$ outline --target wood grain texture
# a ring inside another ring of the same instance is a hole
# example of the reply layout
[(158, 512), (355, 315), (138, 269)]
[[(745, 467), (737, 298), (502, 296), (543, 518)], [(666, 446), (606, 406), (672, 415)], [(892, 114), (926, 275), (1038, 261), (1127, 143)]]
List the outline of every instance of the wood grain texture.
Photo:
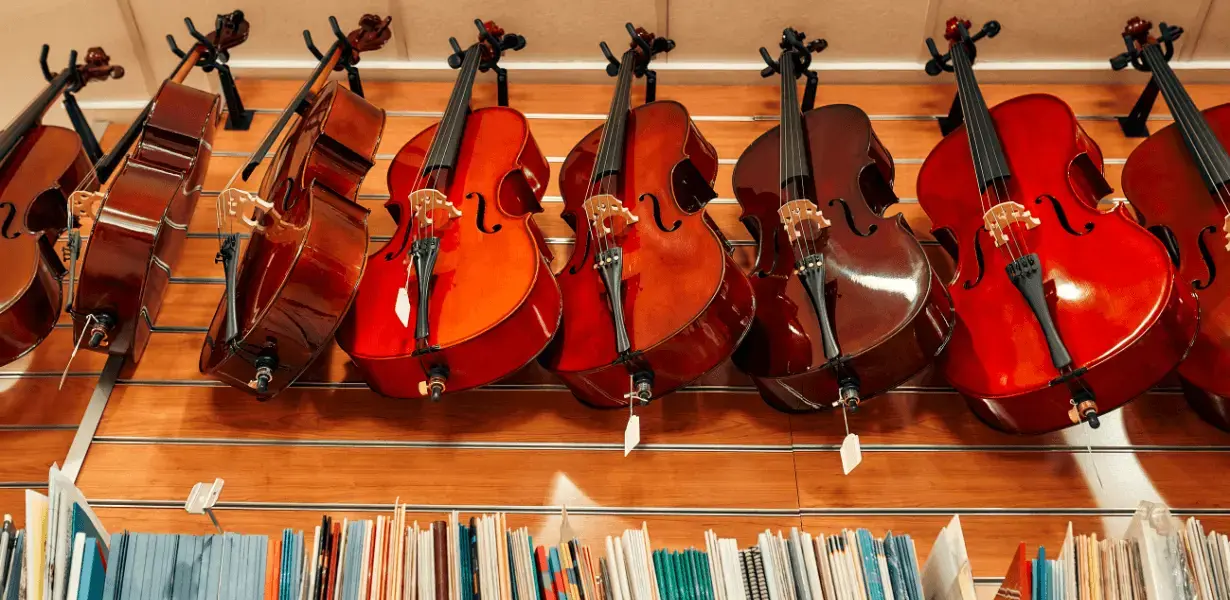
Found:
[(626, 458), (618, 451), (579, 451), (575, 452), (422, 448), (374, 448), (364, 449), (307, 447), (123, 444), (95, 443), (77, 484), (88, 497), (160, 500), (181, 498), (204, 473), (225, 479), (227, 501), (370, 503), (388, 502), (396, 494), (406, 503), (436, 505), (471, 505), (744, 508), (796, 509), (797, 505), (791, 453), (684, 452), (637, 452)]
[[(48, 470), (53, 462), (62, 463), (70, 445), (75, 432), (71, 430), (46, 430), (44, 431), (0, 431), (0, 457), (3, 457), (4, 466), (0, 473), (0, 482), (46, 482), (48, 478)], [(0, 512), (11, 509), (5, 507)]]

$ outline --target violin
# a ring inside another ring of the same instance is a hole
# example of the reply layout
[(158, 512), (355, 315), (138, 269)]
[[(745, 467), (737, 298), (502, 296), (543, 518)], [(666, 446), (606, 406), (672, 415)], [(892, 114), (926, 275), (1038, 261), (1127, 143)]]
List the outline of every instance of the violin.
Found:
[(214, 132), (221, 118), (222, 108), (219, 95), (182, 85), (194, 67), (213, 67), (228, 60), (228, 50), (246, 41), (250, 29), (241, 10), (217, 16), (215, 32), (199, 35), (189, 18), (184, 21), (198, 41), (182, 56), (173, 72), (96, 170), (104, 181), (115, 173), (107, 192), (80, 192), (73, 195), (73, 209), (80, 218), (93, 217), (94, 224), (68, 311), (73, 318), (74, 340), (88, 332), (87, 348), (102, 352), (129, 356), (139, 362), (159, 314), (172, 272), (181, 256), (190, 218), (195, 209), (210, 158)]
[[(891, 187), (894, 174), (893, 158), (875, 135), (868, 115), (852, 105), (834, 105), (811, 109), (817, 77), (808, 69), (812, 54), (828, 46), (824, 39), (804, 43), (805, 34), (789, 28), (783, 32), (777, 61), (762, 47), (765, 77), (781, 74), (781, 124), (758, 137), (738, 159), (733, 177), (735, 195), (742, 208), (741, 219), (757, 242), (757, 255), (750, 279), (758, 303), (752, 328), (732, 358), (736, 366), (750, 375), (767, 403), (783, 411), (803, 411), (829, 407), (834, 399), (848, 407), (895, 387), (930, 364), (950, 335), (954, 318), (951, 300), (903, 216), (885, 217), (883, 212), (898, 201)], [(796, 79), (806, 74), (808, 83), (800, 111)]]
[(1080, 126), (1068, 104), (1051, 95), (1030, 93), (988, 108), (972, 71), (976, 41), (999, 33), (999, 23), (992, 21), (971, 37), (968, 22), (953, 18), (947, 24), (948, 53), (942, 56), (931, 39), (927, 73), (955, 72), (964, 124), (945, 137), (926, 158), (918, 178), (918, 201), (932, 220), (936, 236), (956, 261), (956, 272), (948, 287), (958, 315), (954, 332), (937, 364), (981, 420), (1007, 432), (1037, 434), (1084, 422), (1097, 428), (1100, 415), (1118, 408), (1157, 383), (1183, 358), (1195, 334), (1199, 306), (1189, 286), (1178, 278), (1164, 246), (1137, 223), (1122, 205), (1103, 213), (1097, 201), (1111, 191), (1102, 174), (1103, 152)]
[(4, 257), (5, 267), (0, 275), (0, 365), (8, 364), (35, 348), (54, 328), (62, 308), (62, 282), (68, 271), (54, 247), (58, 239), (71, 224), (72, 215), (68, 209), (68, 198), (79, 187), (97, 188), (98, 181), (78, 133), (65, 128), (43, 125), (41, 121), (48, 109), (63, 95), (67, 98), (93, 80), (118, 79), (125, 73), (122, 67), (110, 65), (110, 57), (100, 48), (89, 48), (83, 63), (77, 64), (77, 51), (71, 51), (67, 68), (53, 75), (45, 65), (50, 48), (44, 44), (40, 60), (48, 85), (0, 134), (0, 254)]
[(476, 19), (479, 40), (463, 52), (455, 39), (449, 39), (455, 51), (449, 61), (460, 72), (442, 120), (416, 135), (398, 151), (388, 172), (390, 199), (385, 205), (399, 226), (390, 241), (370, 256), (356, 299), (338, 333), (338, 343), (357, 365), (371, 388), (386, 396), (439, 398), (444, 394), (477, 387), (505, 377), (534, 360), (556, 333), (562, 309), (559, 290), (550, 270), (550, 253), (531, 215), (542, 211), (540, 203), (551, 173), (522, 113), (502, 105), (470, 110), (471, 92), (477, 73), (495, 69), (503, 52), (524, 48), (525, 38)]
[(711, 198), (719, 159), (714, 148), (699, 132), (683, 105), (673, 101), (655, 101), (651, 82), (646, 104), (631, 107), (631, 89), (635, 77), (654, 76), (647, 66), (654, 55), (671, 50), (675, 43), (626, 24), (633, 43), (617, 60), (604, 42), (600, 46), (610, 62), (606, 72), (617, 80), (606, 123), (592, 131), (570, 151), (560, 171), (564, 219), (576, 233), (576, 247), (565, 268), (556, 275), (563, 296), (564, 314), (560, 330), (539, 361), (562, 380), (582, 402), (598, 408), (648, 402), (696, 380), (728, 358), (751, 325), (755, 307), (751, 284), (732, 258), (714, 222), (703, 211)]
[(1122, 176), (1124, 192), (1142, 223), (1165, 244), (1182, 280), (1191, 284), (1198, 294), (1201, 308), (1199, 330), (1192, 348), (1177, 370), (1186, 397), (1198, 414), (1223, 429), (1230, 430), (1230, 337), (1230, 280), (1225, 273), (1230, 269), (1230, 161), (1226, 148), (1230, 140), (1230, 103), (1200, 111), (1168, 63), (1183, 29), (1160, 23), (1160, 37), (1150, 37), (1150, 23), (1136, 18), (1129, 21), (1122, 35), (1128, 50), (1110, 61), (1117, 71), (1130, 65), (1153, 75), (1149, 88), (1154, 100), (1159, 89), (1169, 108), (1175, 122), (1148, 137), (1128, 157)]
[[(219, 230), (228, 229), (236, 216), (253, 229), (241, 258), (238, 233), (220, 235), (218, 260), (224, 267), (226, 290), (208, 330), (200, 357), (200, 371), (265, 399), (288, 387), (328, 345), (357, 291), (367, 255), (367, 209), (356, 202), (360, 185), (374, 162), (386, 114), (356, 93), (327, 80), (331, 70), (349, 70), (353, 88), (359, 74), (353, 69), (362, 53), (379, 49), (391, 38), (390, 19), (366, 14), (356, 30), (344, 35), (334, 17), (329, 19), (336, 41), (320, 57), (319, 63), (255, 151), (219, 196)], [(280, 136), (282, 140), (256, 194), (241, 189)], [(309, 32), (305, 32), (305, 42), (314, 50)]]

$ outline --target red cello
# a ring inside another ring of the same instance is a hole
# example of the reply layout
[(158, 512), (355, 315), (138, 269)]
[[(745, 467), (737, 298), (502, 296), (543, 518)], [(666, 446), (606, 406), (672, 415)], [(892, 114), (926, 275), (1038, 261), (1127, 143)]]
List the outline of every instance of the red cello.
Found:
[[(218, 260), (224, 264), (226, 291), (207, 333), (200, 357), (200, 371), (264, 399), (271, 397), (293, 383), (329, 343), (354, 298), (367, 256), (367, 209), (357, 203), (358, 189), (374, 161), (385, 123), (385, 113), (355, 93), (327, 80), (330, 70), (348, 70), (352, 89), (360, 89), (356, 64), (361, 53), (381, 48), (391, 36), (390, 19), (366, 14), (360, 21), (360, 27), (348, 35), (342, 33), (334, 17), (329, 18), (336, 42), (322, 54), (318, 65), (253, 154), (231, 181), (237, 186), (247, 181), (297, 113), (301, 118), (284, 137), (255, 195), (229, 184), (219, 197), (219, 209), (244, 220), (253, 230), (240, 261), (237, 233), (221, 238)], [(306, 31), (309, 48), (316, 51)]]
[(944, 374), (980, 418), (997, 429), (1018, 433), (1042, 433), (1083, 422), (1098, 426), (1098, 416), (1119, 407), (1153, 386), (1179, 363), (1194, 339), (1199, 309), (1189, 285), (1179, 280), (1163, 245), (1135, 222), (1122, 206), (1105, 213), (1097, 209), (1098, 200), (1111, 191), (1102, 176), (1102, 152), (1082, 129), (1069, 106), (1052, 95), (1032, 94), (1015, 98), (988, 109), (972, 71), (975, 42), (1000, 30), (993, 20), (971, 37), (967, 22), (952, 18), (947, 25), (950, 53), (942, 56), (928, 39), (933, 58), (926, 67), (931, 75), (954, 70), (965, 124), (944, 138), (925, 160), (918, 181), (918, 200), (933, 222), (936, 234), (958, 263), (949, 290), (959, 319), (939, 363)]
[(0, 256), (4, 257), (5, 267), (0, 273), (0, 365), (8, 364), (32, 350), (51, 332), (59, 318), (62, 306), (62, 280), (68, 271), (54, 248), (56, 241), (70, 225), (69, 196), (79, 188), (96, 189), (99, 183), (78, 134), (72, 130), (40, 124), (44, 114), (62, 94), (76, 92), (92, 80), (123, 77), (123, 68), (109, 65), (109, 58), (101, 48), (89, 48), (84, 64), (77, 64), (77, 51), (71, 52), (67, 69), (53, 75), (45, 67), (49, 46), (43, 45), (41, 61), (48, 84), (35, 100), (0, 133)]
[(374, 391), (401, 398), (428, 396), (437, 400), (445, 391), (456, 392), (496, 381), (531, 363), (556, 333), (561, 313), (560, 293), (549, 267), (549, 251), (533, 219), (551, 173), (523, 115), (506, 105), (469, 110), (471, 91), (477, 72), (496, 69), (502, 52), (524, 48), (524, 37), (506, 33), (493, 23), (475, 20), (480, 40), (463, 52), (458, 46), (449, 63), (461, 70), (442, 120), (415, 136), (397, 154), (387, 176), (391, 197), (386, 206), (399, 224), (390, 242), (371, 255), (355, 302), (338, 334), (338, 343), (352, 358)]
[(659, 397), (692, 382), (728, 358), (750, 327), (755, 305), (749, 281), (725, 249), (722, 236), (703, 208), (715, 195), (712, 187), (718, 164), (716, 150), (703, 138), (681, 103), (653, 100), (652, 86), (647, 92), (647, 104), (630, 107), (633, 77), (645, 76), (651, 56), (672, 49), (675, 43), (626, 24), (633, 44), (617, 61), (603, 42), (601, 46), (611, 64), (606, 71), (618, 79), (606, 123), (590, 133), (571, 150), (561, 169), (561, 190), (565, 203), (563, 218), (576, 231), (577, 242), (567, 266), (557, 275), (565, 306), (561, 331), (539, 359), (584, 402), (595, 407), (615, 407)]
[[(780, 58), (775, 62), (763, 47), (760, 53), (769, 66), (761, 75), (781, 74), (781, 124), (763, 134), (738, 158), (733, 177), (735, 194), (742, 208), (741, 218), (758, 241), (757, 259), (750, 278), (757, 301), (755, 325), (733, 356), (736, 366), (751, 376), (765, 401), (782, 411), (804, 411), (830, 407), (835, 399), (848, 407), (895, 387), (930, 364), (950, 334), (954, 317), (945, 289), (903, 217), (883, 217), (884, 211), (898, 201), (891, 188), (894, 168), (891, 156), (877, 137), (866, 114), (852, 105), (831, 105), (812, 110), (817, 76), (808, 71), (812, 54), (828, 46), (822, 39), (804, 45), (805, 34), (789, 28), (783, 31)], [(809, 82), (801, 112), (797, 94), (797, 77), (807, 74)]]
[[(1159, 89), (1176, 122), (1149, 136), (1128, 157), (1122, 177), (1125, 194), (1145, 226), (1157, 235), (1170, 251), (1182, 279), (1194, 286), (1201, 303), (1200, 328), (1193, 347), (1177, 370), (1189, 403), (1202, 417), (1222, 429), (1230, 430), (1230, 158), (1225, 147), (1230, 141), (1230, 103), (1200, 111), (1168, 63), (1183, 29), (1160, 23), (1160, 37), (1150, 38), (1151, 23), (1135, 18), (1129, 21), (1123, 33), (1127, 52), (1111, 60), (1116, 71), (1129, 65), (1153, 75), (1145, 96), (1150, 107)], [(1134, 120), (1143, 128), (1147, 108)]]
[(222, 106), (218, 95), (186, 86), (182, 83), (195, 66), (219, 67), (227, 58), (227, 51), (247, 40), (249, 26), (240, 10), (217, 16), (215, 31), (202, 37), (188, 19), (184, 20), (198, 42), (182, 55), (180, 63), (97, 169), (102, 180), (116, 173), (107, 192), (74, 194), (77, 215), (95, 219), (68, 312), (73, 316), (75, 340), (88, 330), (87, 348), (130, 357), (133, 362), (139, 362), (159, 314), (172, 272), (181, 257), (189, 220), (194, 212), (210, 158), (214, 132), (221, 117)]

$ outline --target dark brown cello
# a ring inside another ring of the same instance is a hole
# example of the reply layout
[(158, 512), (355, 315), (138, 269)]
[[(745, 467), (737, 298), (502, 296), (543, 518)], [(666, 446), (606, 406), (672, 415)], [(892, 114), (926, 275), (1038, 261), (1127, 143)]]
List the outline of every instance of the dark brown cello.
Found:
[[(1116, 70), (1131, 66), (1153, 74), (1143, 99), (1151, 106), (1159, 90), (1169, 107), (1175, 122), (1148, 137), (1128, 157), (1122, 176), (1124, 192), (1142, 222), (1166, 244), (1183, 280), (1191, 283), (1199, 297), (1201, 309), (1199, 332), (1191, 349), (1177, 370), (1189, 403), (1206, 421), (1230, 431), (1230, 158), (1225, 147), (1230, 141), (1230, 103), (1200, 111), (1168, 63), (1183, 29), (1160, 23), (1160, 37), (1150, 38), (1151, 23), (1136, 18), (1129, 21), (1123, 33), (1128, 51), (1110, 61)], [(1147, 108), (1124, 119), (1125, 133), (1134, 124), (1148, 134), (1144, 126)]]
[(560, 292), (551, 273), (545, 241), (533, 220), (551, 173), (522, 113), (504, 105), (470, 110), (471, 90), (478, 72), (495, 69), (502, 52), (524, 48), (525, 38), (476, 19), (480, 39), (467, 50), (454, 52), (449, 63), (461, 70), (441, 122), (416, 135), (397, 153), (387, 175), (391, 198), (386, 205), (399, 224), (392, 240), (370, 256), (357, 297), (338, 334), (338, 344), (349, 354), (373, 389), (390, 397), (439, 397), (446, 391), (459, 391), (494, 382), (531, 363), (553, 337), (561, 316)]
[(116, 355), (128, 355), (134, 363), (139, 361), (157, 319), (173, 271), (182, 252), (189, 219), (194, 213), (210, 158), (214, 132), (220, 120), (222, 106), (218, 95), (186, 86), (182, 83), (194, 67), (217, 68), (226, 62), (228, 50), (248, 39), (249, 25), (240, 11), (217, 16), (215, 31), (208, 35), (198, 34), (189, 18), (184, 21), (198, 42), (181, 54), (181, 61), (129, 129), (97, 168), (100, 179), (116, 174), (106, 192), (74, 194), (77, 216), (95, 220), (68, 311), (73, 316), (75, 340), (88, 331), (87, 348)]
[[(329, 343), (355, 296), (367, 256), (367, 209), (356, 202), (359, 188), (374, 160), (384, 127), (385, 113), (355, 93), (327, 80), (331, 70), (348, 69), (352, 87), (358, 87), (355, 66), (361, 53), (381, 48), (391, 36), (390, 19), (365, 14), (358, 29), (345, 36), (332, 16), (329, 20), (337, 41), (320, 56), (318, 65), (256, 150), (218, 199), (220, 212), (243, 219), (253, 230), (240, 261), (238, 233), (221, 237), (219, 260), (224, 265), (226, 291), (207, 333), (200, 360), (200, 371), (265, 399), (290, 385)], [(237, 187), (247, 181), (296, 114), (301, 117), (284, 137), (255, 195)]]
[(1199, 308), (1189, 285), (1179, 279), (1163, 245), (1138, 224), (1122, 205), (1105, 213), (1097, 208), (1099, 199), (1111, 192), (1102, 175), (1102, 152), (1080, 125), (1070, 107), (1055, 95), (1027, 94), (988, 108), (972, 69), (976, 40), (999, 32), (999, 23), (992, 21), (972, 36), (966, 22), (953, 17), (945, 30), (950, 50), (945, 56), (928, 40), (933, 57), (927, 66), (927, 73), (955, 72), (964, 124), (947, 135), (927, 157), (918, 177), (918, 201), (931, 218), (936, 235), (958, 264), (948, 288), (957, 312), (957, 323), (937, 365), (978, 416), (995, 428), (1016, 433), (1043, 433), (1082, 423), (1098, 427), (1099, 416), (1122, 406), (1155, 385), (1184, 357), (1196, 333)]
[[(765, 400), (780, 410), (801, 411), (829, 407), (835, 399), (849, 407), (894, 387), (928, 366), (949, 337), (954, 319), (951, 302), (922, 249), (901, 216), (885, 218), (883, 212), (898, 201), (891, 188), (894, 170), (892, 158), (877, 138), (865, 113), (852, 105), (833, 105), (811, 110), (816, 76), (807, 70), (813, 54), (827, 47), (823, 39), (804, 44), (805, 34), (788, 28), (783, 32), (780, 57), (775, 62), (763, 47), (764, 76), (781, 75), (781, 124), (762, 135), (740, 157), (734, 172), (734, 191), (743, 209), (742, 219), (758, 242), (757, 260), (750, 278), (757, 298), (756, 321), (733, 358), (736, 366), (751, 375)], [(808, 74), (808, 90), (800, 113), (796, 77)]]
[(41, 60), (49, 84), (23, 112), (0, 133), (0, 254), (4, 259), (4, 268), (0, 270), (0, 365), (8, 364), (35, 348), (54, 328), (62, 307), (62, 280), (68, 271), (53, 246), (70, 224), (69, 196), (80, 187), (96, 190), (98, 181), (78, 133), (64, 128), (42, 125), (42, 117), (61, 95), (79, 90), (91, 80), (122, 77), (123, 68), (109, 65), (109, 58), (101, 48), (89, 48), (84, 64), (77, 64), (77, 51), (72, 51), (67, 69), (53, 75), (47, 70), (46, 59), (50, 48), (43, 46)]
[(755, 310), (751, 286), (726, 249), (715, 224), (702, 211), (714, 194), (712, 187), (718, 165), (717, 153), (699, 132), (681, 103), (654, 100), (651, 87), (645, 105), (630, 107), (633, 78), (646, 75), (652, 55), (673, 49), (673, 42), (627, 25), (632, 47), (618, 60), (601, 44), (611, 64), (606, 72), (618, 78), (606, 124), (594, 130), (572, 149), (561, 168), (560, 184), (565, 203), (563, 218), (576, 232), (577, 242), (567, 266), (556, 276), (563, 294), (564, 314), (559, 333), (539, 360), (563, 380), (578, 398), (591, 406), (612, 407), (649, 401), (691, 383), (728, 358), (749, 328)]

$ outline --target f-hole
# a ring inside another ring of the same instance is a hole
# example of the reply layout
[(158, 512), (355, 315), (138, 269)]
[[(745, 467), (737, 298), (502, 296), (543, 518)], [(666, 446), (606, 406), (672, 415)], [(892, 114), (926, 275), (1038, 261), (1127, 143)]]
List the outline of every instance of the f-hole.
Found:
[(672, 232), (678, 229), (682, 224), (682, 220), (675, 220), (672, 226), (668, 228), (662, 220), (660, 201), (653, 193), (645, 193), (639, 197), (638, 202), (644, 202), (647, 196), (652, 201), (654, 218), (659, 229), (665, 232)]
[[(1180, 252), (1176, 236), (1169, 228), (1163, 225), (1153, 225), (1148, 227), (1149, 231), (1162, 242), (1168, 253), (1174, 266), (1178, 268), (1180, 264)], [(1200, 235), (1203, 236), (1203, 230)]]
[(1213, 283), (1216, 273), (1216, 268), (1211, 251), (1205, 237), (1206, 234), (1214, 234), (1219, 230), (1213, 226), (1209, 226), (1201, 230), (1198, 240), (1198, 246), (1202, 256), (1203, 261), (1206, 266), (1208, 273), (1208, 279), (1204, 283), (1194, 279), (1192, 283), (1196, 290), (1202, 290), (1207, 288)]
[(1054, 196), (1048, 195), (1043, 195), (1036, 198), (1035, 203), (1041, 205), (1044, 199), (1050, 201), (1060, 224), (1067, 232), (1075, 236), (1081, 236), (1093, 231), (1095, 227), (1094, 223), (1090, 222), (1086, 222), (1083, 227), (1084, 231), (1078, 232), (1071, 225), (1063, 208), (1058, 200)]
[(489, 230), (485, 223), (486, 201), (483, 195), (479, 192), (471, 192), (465, 196), (468, 200), (474, 197), (478, 197), (478, 206), (476, 218), (478, 229), (484, 233), (492, 234), (501, 230), (502, 224), (495, 224)]
[(977, 276), (973, 281), (967, 280), (963, 285), (964, 289), (969, 290), (979, 284), (985, 273), (985, 267), (983, 251), (981, 247), (981, 233), (986, 231), (984, 227), (980, 227), (975, 233), (974, 240), (975, 259), (978, 267)]
[(17, 208), (15, 204), (10, 202), (0, 203), (0, 211), (7, 207), (9, 211), (3, 222), (0, 226), (0, 237), (7, 239), (17, 239), (20, 235), (20, 231), (12, 231), (12, 226), (17, 214)]
[(871, 224), (868, 228), (866, 232), (860, 231), (854, 219), (851, 208), (844, 199), (836, 198), (827, 203), (831, 207), (836, 203), (840, 203), (843, 209), (848, 227), (857, 235), (861, 237), (867, 237), (875, 233), (879, 227), (875, 224)]
[(281, 202), (283, 212), (284, 211), (289, 211), (296, 203), (292, 194), (292, 190), (295, 184), (295, 180), (292, 177), (286, 180), (282, 193), (283, 196)]
[(591, 241), (591, 237), (588, 233), (582, 236), (577, 236), (577, 243), (580, 243), (582, 237), (584, 238), (584, 246), (582, 252), (583, 252), (579, 260), (575, 265), (569, 268), (569, 273), (574, 275), (578, 273), (578, 268), (584, 265), (589, 255)]

